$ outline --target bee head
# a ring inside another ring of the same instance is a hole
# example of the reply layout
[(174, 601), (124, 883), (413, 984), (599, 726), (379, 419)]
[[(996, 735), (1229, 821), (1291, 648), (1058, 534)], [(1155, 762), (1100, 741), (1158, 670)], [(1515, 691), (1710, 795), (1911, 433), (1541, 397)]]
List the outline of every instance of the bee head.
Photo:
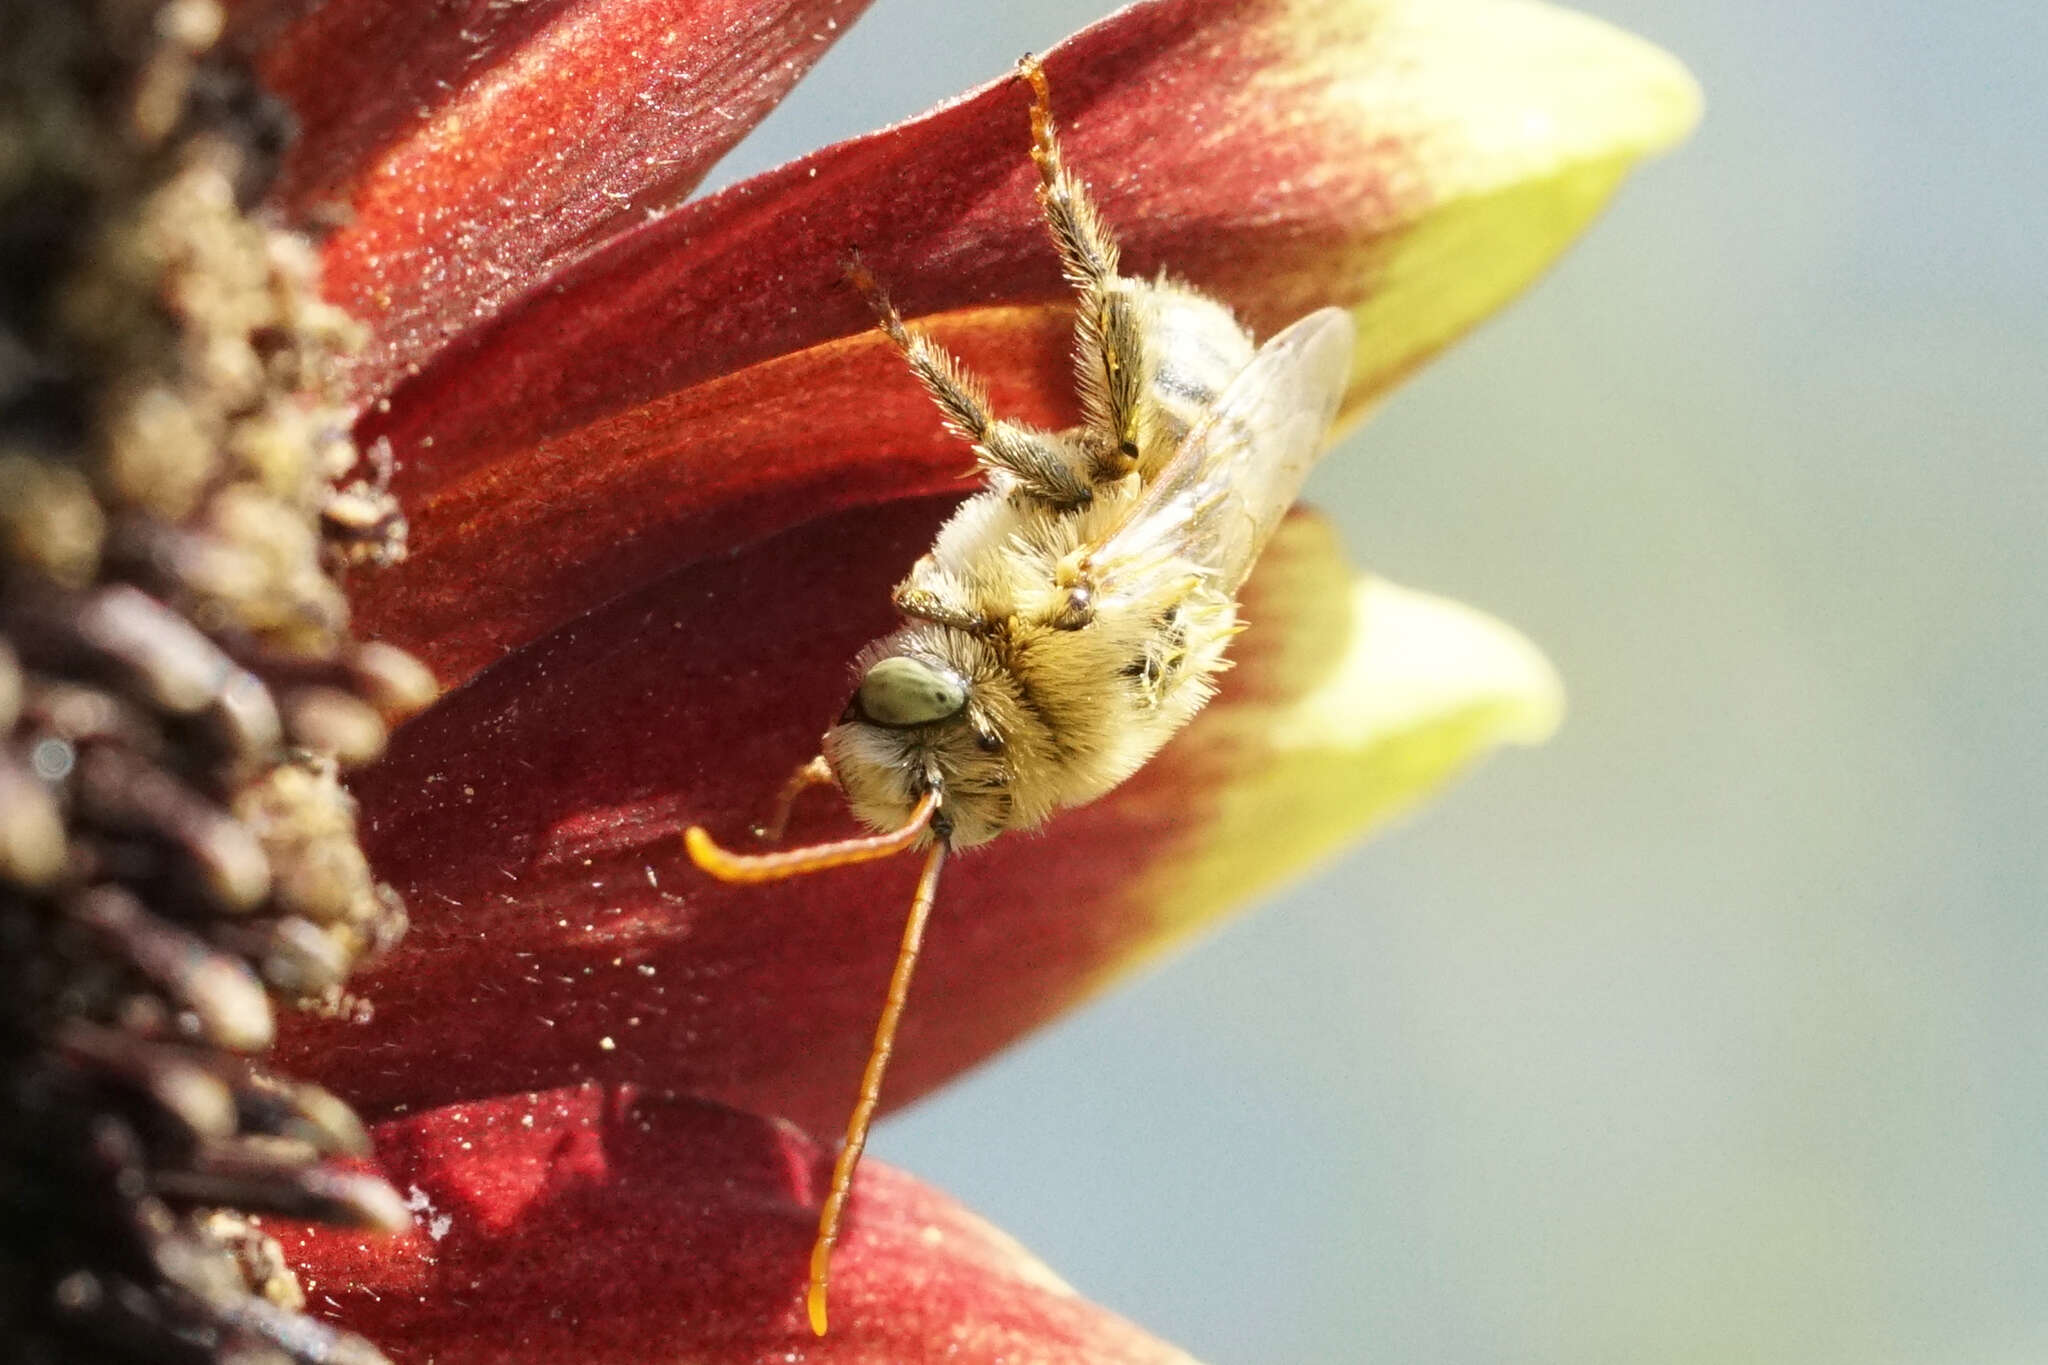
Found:
[(941, 803), (933, 824), (953, 845), (964, 846), (990, 839), (1008, 823), (1009, 802), (1003, 738), (986, 711), (977, 657), (913, 630), (876, 643), (855, 663), (856, 686), (836, 725), (824, 736), (824, 753), (856, 817), (880, 830), (899, 826), (926, 791), (938, 791)]

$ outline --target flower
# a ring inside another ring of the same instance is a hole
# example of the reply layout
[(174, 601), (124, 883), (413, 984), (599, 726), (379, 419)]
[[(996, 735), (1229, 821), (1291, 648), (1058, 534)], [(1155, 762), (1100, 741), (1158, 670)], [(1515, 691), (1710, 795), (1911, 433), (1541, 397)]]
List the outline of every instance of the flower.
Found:
[(275, 159), (278, 111), (215, 45), (221, 15), (206, 4), (71, 4), (11, 7), (0, 64), (0, 611), (0, 1356), (8, 1360), (361, 1358), (370, 1348), (298, 1313), (297, 1284), (250, 1220), (263, 1212), (389, 1230), (409, 1225), (405, 1204), (376, 1174), (335, 1170), (326, 1159), (368, 1149), (368, 1136), (345, 1103), (266, 1068), (276, 1003), (336, 991), (357, 961), (403, 930), (404, 907), (370, 875), (339, 770), (376, 756), (390, 723), (434, 699), (433, 677), (400, 651), (354, 639), (336, 567), (388, 559), (403, 547), (403, 525), (348, 438), (330, 367), (353, 324), (318, 298), (318, 267), (305, 240), (249, 213)]
[[(312, 9), (246, 0), (238, 35), (305, 123), (278, 197), (299, 218), (340, 221), (323, 247), (330, 293), (370, 328), (353, 372), (362, 446), (389, 448), (413, 535), (408, 562), (350, 585), (358, 626), (430, 661), (450, 688), (356, 784), (373, 864), (412, 905), (413, 932), (360, 986), (363, 1010), (287, 1025), (279, 1060), (366, 1108), (383, 1168), (414, 1197), (419, 1227), (397, 1242), (279, 1232), (319, 1301), (404, 1360), (748, 1359), (807, 1342), (797, 1289), (826, 1153), (800, 1134), (836, 1131), (867, 1048), (912, 869), (878, 866), (760, 890), (711, 885), (683, 859), (678, 828), (744, 829), (843, 702), (845, 661), (892, 622), (887, 591), (960, 495), (963, 457), (839, 273), (856, 247), (910, 317), (988, 373), (1001, 411), (1055, 426), (1072, 420), (1069, 299), (1031, 200), (1024, 95), (1006, 77), (909, 123), (840, 144), (698, 202), (687, 192), (862, 6), (825, 0), (743, 0), (685, 19), (660, 3), (555, 2), (454, 13), (359, 0)], [(1588, 221), (1634, 161), (1685, 131), (1697, 96), (1668, 57), (1597, 22), (1519, 0), (1151, 0), (1093, 26), (1044, 54), (1070, 160), (1089, 180), (1135, 274), (1165, 268), (1226, 300), (1261, 336), (1318, 305), (1349, 307), (1361, 334), (1344, 420), (1526, 284)], [(1246, 590), (1247, 633), (1222, 697), (1111, 797), (959, 860), (943, 890), (887, 1099), (904, 1104), (1418, 798), (1494, 744), (1542, 739), (1559, 715), (1554, 676), (1519, 635), (1466, 609), (1351, 572), (1319, 521), (1292, 519)], [(811, 1358), (1173, 1360), (1183, 1357), (1080, 1301), (1012, 1244), (909, 1178), (868, 1165), (837, 1268), (835, 1330)], [(834, 828), (823, 800), (799, 826)]]

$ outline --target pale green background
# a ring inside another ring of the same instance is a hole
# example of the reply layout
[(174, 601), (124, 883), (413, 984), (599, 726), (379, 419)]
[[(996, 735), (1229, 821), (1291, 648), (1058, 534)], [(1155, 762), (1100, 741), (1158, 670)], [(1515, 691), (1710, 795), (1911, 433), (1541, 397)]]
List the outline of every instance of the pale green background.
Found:
[[(1573, 714), (1551, 748), (1498, 759), (1436, 807), (1254, 916), (882, 1130), (874, 1151), (958, 1194), (1028, 1242), (1079, 1287), (1219, 1365), (1376, 1362), (2020, 1365), (2048, 1360), (2048, 867), (2048, 542), (2048, 7), (2039, 0), (1780, 4), (1763, 0), (1603, 0), (1592, 8), (1677, 52), (1702, 79), (1710, 112), (1695, 141), (1627, 186), (1613, 211), (1534, 294), (1411, 385), (1311, 485), (1365, 564), (1495, 611), (1539, 640), (1567, 677)], [(1108, 6), (884, 0), (725, 169), (719, 183), (920, 108), (1003, 69)]]

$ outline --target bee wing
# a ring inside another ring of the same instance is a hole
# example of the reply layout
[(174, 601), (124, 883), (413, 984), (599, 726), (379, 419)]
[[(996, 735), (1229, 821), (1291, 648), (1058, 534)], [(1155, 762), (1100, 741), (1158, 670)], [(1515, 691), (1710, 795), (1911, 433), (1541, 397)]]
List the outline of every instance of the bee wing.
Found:
[(1348, 311), (1325, 307), (1298, 320), (1268, 340), (1192, 429), (1182, 446), (1087, 557), (1086, 565), (1099, 590), (1115, 593), (1122, 569), (1136, 574), (1171, 557), (1213, 574), (1222, 590), (1235, 592), (1319, 457), (1347, 383), (1356, 331)]

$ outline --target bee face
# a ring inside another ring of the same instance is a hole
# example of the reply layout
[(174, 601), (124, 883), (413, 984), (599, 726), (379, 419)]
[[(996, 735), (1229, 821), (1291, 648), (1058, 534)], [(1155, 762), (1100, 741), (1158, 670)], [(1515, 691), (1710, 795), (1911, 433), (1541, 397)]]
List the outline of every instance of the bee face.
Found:
[(1004, 685), (983, 645), (954, 631), (914, 628), (876, 642), (856, 661), (856, 687), (837, 724), (824, 737), (823, 752), (855, 815), (874, 829), (899, 827), (925, 792), (937, 789), (943, 798), (934, 826), (957, 848), (986, 841), (1010, 825), (1012, 810)]

